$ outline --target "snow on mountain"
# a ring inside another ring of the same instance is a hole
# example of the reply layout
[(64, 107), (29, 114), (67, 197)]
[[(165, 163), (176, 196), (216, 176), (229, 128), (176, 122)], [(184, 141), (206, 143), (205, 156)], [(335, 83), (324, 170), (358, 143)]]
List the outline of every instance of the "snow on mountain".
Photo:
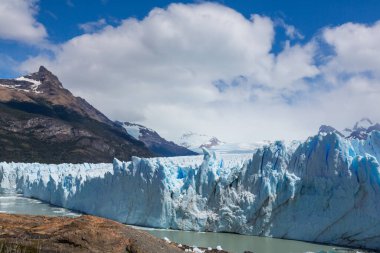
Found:
[(151, 129), (149, 129), (141, 125), (127, 122), (123, 122), (125, 123), (121, 123), (121, 124), (126, 131), (137, 140), (140, 140), (140, 137), (142, 137), (142, 131), (154, 131)]
[(200, 134), (192, 132), (187, 132), (181, 136), (177, 142), (178, 142), (178, 144), (187, 148), (194, 150), (202, 149), (202, 147), (211, 148), (220, 145), (224, 143), (217, 138), (216, 137), (203, 134)]
[(23, 77), (16, 78), (15, 80), (23, 82), (31, 83), (30, 87), (30, 91), (34, 92), (35, 93), (42, 93), (42, 91), (38, 91), (39, 86), (42, 84), (41, 81), (35, 80), (27, 77), (21, 76)]
[(187, 149), (163, 138), (154, 130), (138, 124), (127, 122), (117, 122), (116, 123), (124, 128), (127, 132), (130, 135), (136, 139), (141, 141), (154, 153), (160, 156), (177, 156), (196, 155), (197, 153)]
[(230, 143), (219, 140), (217, 137), (203, 134), (198, 134), (193, 132), (189, 132), (184, 134), (178, 139), (177, 143), (182, 146), (186, 147), (191, 150), (199, 154), (203, 154), (202, 148), (206, 148), (219, 154), (237, 154), (252, 153), (259, 148), (264, 146), (270, 144), (270, 141), (263, 141), (251, 143)]
[(43, 91), (39, 91), (39, 86), (42, 84), (41, 81), (33, 79), (29, 74), (28, 76), (24, 76), (11, 80), (13, 81), (6, 80), (2, 80), (2, 82), (0, 82), (0, 86), (2, 87), (20, 91), (27, 92), (31, 92), (39, 94), (43, 93)]
[(275, 142), (258, 149), (253, 155), (244, 154), (236, 155), (218, 155), (204, 148), (204, 156), (147, 159), (134, 157), (131, 162), (121, 162), (115, 159), (113, 164), (93, 165), (89, 164), (75, 165), (70, 164), (56, 165), (0, 163), (0, 175), (1, 187), (12, 188), (29, 197), (34, 197), (53, 204), (135, 225), (186, 230), (226, 232), (320, 242), (380, 250), (380, 217), (377, 212), (380, 208), (380, 132), (372, 130), (364, 140), (340, 137), (337, 133), (321, 133), (308, 139), (302, 143), (291, 143)]
[[(259, 141), (261, 142), (245, 143), (228, 143), (226, 142), (220, 145), (214, 146), (210, 148), (211, 151), (215, 151), (218, 154), (251, 154), (255, 152), (258, 149), (271, 144), (271, 142), (269, 141)], [(201, 149), (194, 149), (199, 153), (201, 153)]]

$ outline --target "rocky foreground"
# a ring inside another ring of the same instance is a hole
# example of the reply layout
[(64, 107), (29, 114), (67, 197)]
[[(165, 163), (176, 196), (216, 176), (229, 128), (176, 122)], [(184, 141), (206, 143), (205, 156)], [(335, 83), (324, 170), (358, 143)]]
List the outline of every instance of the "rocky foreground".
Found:
[[(140, 253), (173, 253), (182, 252), (189, 248), (159, 239), (143, 231), (140, 231), (116, 222), (101, 218), (85, 215), (77, 218), (57, 217), (31, 216), (4, 214), (0, 214), (0, 252), (58, 252), (62, 253), (67, 252), (73, 253), (86, 252), (117, 252)], [(209, 250), (196, 251), (212, 253), (210, 252), (226, 253), (225, 251)]]

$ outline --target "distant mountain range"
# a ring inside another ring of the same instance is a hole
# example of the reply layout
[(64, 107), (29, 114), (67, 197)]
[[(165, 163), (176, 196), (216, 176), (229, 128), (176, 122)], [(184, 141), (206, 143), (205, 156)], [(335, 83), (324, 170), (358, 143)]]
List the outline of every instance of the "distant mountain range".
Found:
[(171, 141), (168, 141), (160, 136), (157, 132), (152, 129), (146, 127), (138, 124), (127, 122), (115, 122), (121, 126), (132, 136), (137, 140), (141, 141), (148, 147), (150, 151), (159, 156), (170, 157), (175, 156), (179, 156), (196, 155), (199, 153), (190, 150), (185, 147), (178, 145)]
[(202, 155), (202, 148), (206, 148), (212, 151), (222, 154), (235, 154), (248, 153), (252, 153), (259, 148), (265, 145), (270, 143), (270, 141), (264, 141), (249, 143), (229, 143), (221, 140), (217, 137), (208, 135), (191, 132), (187, 132), (180, 136), (176, 142), (176, 143)]
[(319, 129), (319, 133), (325, 134), (333, 132), (343, 137), (353, 139), (357, 139), (362, 140), (367, 139), (369, 133), (370, 133), (375, 130), (380, 131), (380, 124), (372, 122), (369, 118), (362, 118), (362, 119), (355, 123), (353, 127), (351, 128), (345, 128), (344, 130), (340, 131), (331, 126), (326, 125), (322, 125)]
[[(212, 151), (223, 154), (231, 154), (252, 153), (259, 148), (270, 144), (272, 141), (266, 140), (256, 142), (246, 143), (229, 143), (221, 140), (217, 137), (208, 135), (191, 132), (187, 132), (178, 138), (176, 143), (189, 149), (200, 154), (202, 153), (202, 148), (204, 147)], [(363, 140), (366, 139), (369, 133), (375, 130), (380, 131), (380, 123), (375, 123), (368, 118), (363, 118), (354, 124), (353, 128), (345, 128), (344, 130), (340, 131), (331, 126), (327, 125), (321, 125), (319, 129), (319, 134), (325, 134), (333, 132), (341, 136), (346, 138)]]
[(203, 147), (210, 149), (219, 145), (223, 144), (225, 142), (220, 141), (217, 137), (208, 135), (191, 132), (187, 132), (182, 135), (177, 142), (180, 145), (187, 148), (192, 149), (200, 149)]

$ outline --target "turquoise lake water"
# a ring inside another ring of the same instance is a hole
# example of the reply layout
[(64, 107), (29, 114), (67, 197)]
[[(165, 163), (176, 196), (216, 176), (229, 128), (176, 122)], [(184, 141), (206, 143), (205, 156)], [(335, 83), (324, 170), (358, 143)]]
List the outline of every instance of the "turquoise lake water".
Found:
[[(293, 253), (316, 252), (327, 252), (336, 253), (357, 252), (352, 250), (348, 250), (331, 246), (321, 245), (297, 241), (285, 240), (252, 236), (248, 236), (224, 233), (205, 233), (181, 231), (169, 230), (162, 230), (143, 228), (138, 228), (144, 230), (157, 237), (162, 238), (166, 237), (175, 242), (185, 244), (191, 246), (195, 245), (201, 247), (215, 247), (219, 245), (225, 250), (235, 253), (243, 253), (246, 249), (256, 253)], [(25, 198), (18, 194), (11, 192), (0, 192), (0, 213), (26, 214), (33, 215), (62, 216), (76, 217), (81, 214), (66, 209), (50, 205), (34, 199)]]

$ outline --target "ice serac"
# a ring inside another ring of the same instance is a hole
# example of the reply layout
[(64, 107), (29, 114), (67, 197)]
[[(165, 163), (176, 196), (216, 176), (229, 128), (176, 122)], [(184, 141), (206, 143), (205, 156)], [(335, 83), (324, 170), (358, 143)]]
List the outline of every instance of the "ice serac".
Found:
[(380, 131), (371, 131), (365, 140), (344, 138), (336, 133), (321, 133), (297, 145), (287, 145), (282, 142), (275, 142), (258, 150), (252, 155), (228, 155), (218, 156), (204, 148), (204, 155), (195, 157), (157, 158), (146, 159), (134, 157), (131, 162), (122, 162), (115, 159), (113, 164), (93, 165), (89, 164), (77, 165), (0, 164), (0, 177), (2, 187), (12, 187), (27, 196), (38, 198), (53, 204), (109, 218), (126, 223), (154, 227), (188, 230), (229, 232), (336, 244), (380, 250), (380, 217), (378, 213), (380, 209)]

